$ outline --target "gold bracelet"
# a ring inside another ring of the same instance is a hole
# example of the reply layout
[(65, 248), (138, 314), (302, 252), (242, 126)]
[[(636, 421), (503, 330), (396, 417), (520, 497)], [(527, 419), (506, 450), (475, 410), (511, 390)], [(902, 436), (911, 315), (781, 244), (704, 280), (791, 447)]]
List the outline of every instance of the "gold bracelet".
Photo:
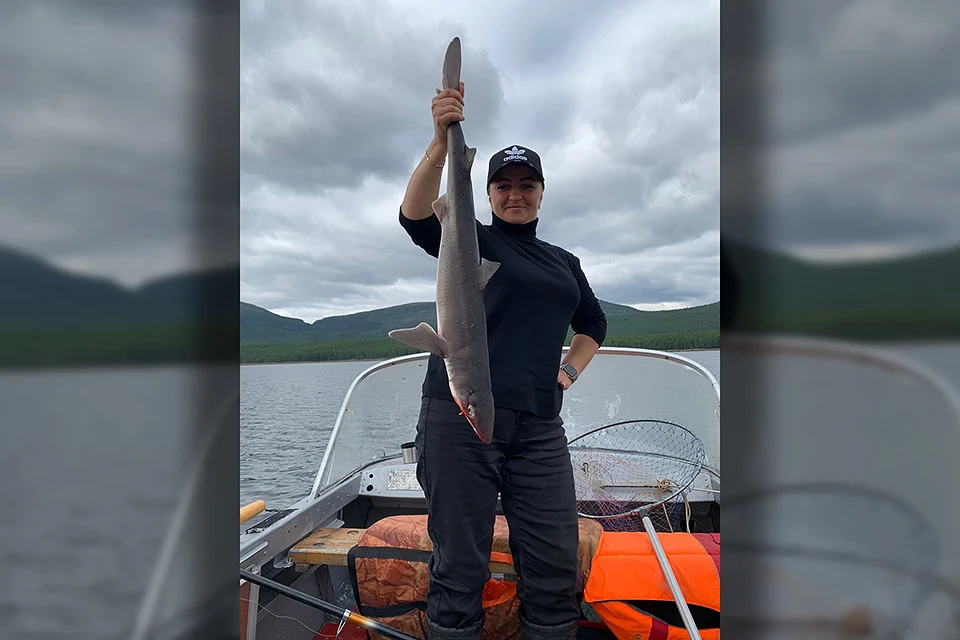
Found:
[(430, 164), (437, 168), (442, 169), (444, 165), (440, 164), (438, 164), (431, 159), (428, 154), (426, 150), (424, 153), (424, 157), (427, 159)]

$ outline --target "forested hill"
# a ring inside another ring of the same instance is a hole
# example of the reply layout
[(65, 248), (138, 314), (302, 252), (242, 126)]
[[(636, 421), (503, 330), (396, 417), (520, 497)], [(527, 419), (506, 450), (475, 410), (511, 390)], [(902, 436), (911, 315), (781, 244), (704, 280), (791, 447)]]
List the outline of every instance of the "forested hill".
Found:
[[(722, 252), (730, 267), (729, 275), (739, 280), (736, 329), (747, 332), (791, 334), (831, 338), (888, 341), (944, 339), (960, 336), (960, 299), (957, 295), (956, 274), (960, 273), (960, 247), (889, 259), (831, 264), (811, 262), (724, 239)], [(732, 279), (724, 281), (722, 297), (732, 292), (735, 285)]]
[[(421, 321), (436, 327), (436, 308), (434, 302), (418, 302), (342, 316), (327, 317), (310, 324), (298, 319), (281, 316), (251, 304), (240, 302), (241, 344), (260, 344), (290, 342), (353, 340), (384, 338), (392, 329), (416, 326)], [(631, 307), (602, 301), (601, 305), (607, 317), (609, 336), (639, 335), (691, 331), (719, 330), (719, 303), (671, 311), (639, 311)]]
[(126, 288), (107, 278), (82, 275), (62, 269), (38, 258), (8, 247), (0, 247), (0, 368), (119, 364), (148, 364), (162, 362), (235, 361), (238, 330), (236, 311), (239, 269), (230, 267), (161, 277), (136, 288)]
[[(299, 319), (281, 316), (251, 304), (241, 302), (241, 362), (274, 362), (388, 358), (415, 352), (391, 339), (387, 335), (391, 329), (416, 326), (421, 321), (436, 327), (436, 308), (433, 302), (413, 303), (342, 316), (328, 317), (309, 324)], [(642, 347), (668, 350), (717, 348), (719, 344), (719, 303), (670, 311), (638, 311), (632, 307), (600, 301), (608, 319), (607, 346)]]

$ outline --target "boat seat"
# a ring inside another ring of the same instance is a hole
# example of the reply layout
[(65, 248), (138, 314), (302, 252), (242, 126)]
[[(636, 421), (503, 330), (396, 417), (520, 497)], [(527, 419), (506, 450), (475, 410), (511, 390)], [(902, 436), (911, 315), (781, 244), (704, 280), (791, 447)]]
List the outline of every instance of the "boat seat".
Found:
[[(289, 559), (294, 563), (298, 571), (305, 571), (314, 566), (322, 565), (341, 566), (348, 566), (348, 553), (358, 542), (366, 528), (319, 528), (292, 547), (288, 554)], [(590, 563), (596, 550), (602, 528), (593, 520), (580, 518), (580, 548), (579, 555), (584, 581), (589, 574)], [(427, 516), (391, 516), (379, 521), (375, 526), (379, 529), (390, 526), (391, 522), (414, 521), (425, 529)], [(499, 535), (495, 535), (495, 551), (508, 552), (506, 545), (506, 525), (502, 516), (497, 517), (497, 528)], [(517, 577), (512, 563), (492, 560), (489, 565), (491, 573), (512, 577)]]

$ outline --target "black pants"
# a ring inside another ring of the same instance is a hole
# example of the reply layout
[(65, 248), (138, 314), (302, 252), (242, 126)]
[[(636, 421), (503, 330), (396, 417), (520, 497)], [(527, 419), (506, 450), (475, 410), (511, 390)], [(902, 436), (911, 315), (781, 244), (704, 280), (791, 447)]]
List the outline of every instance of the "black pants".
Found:
[(579, 541), (574, 482), (562, 418), (546, 420), (529, 413), (497, 408), (493, 441), (484, 446), (453, 401), (424, 396), (417, 430), (418, 478), (427, 498), (429, 533), (435, 548), (429, 566), (428, 619), (442, 627), (462, 629), (478, 624), (482, 616), (482, 588), (490, 576), (489, 566), (498, 491), (510, 534), (509, 543), (519, 578), (518, 590), (523, 618), (537, 625), (551, 626), (571, 623), (579, 618), (580, 573), (577, 553)]

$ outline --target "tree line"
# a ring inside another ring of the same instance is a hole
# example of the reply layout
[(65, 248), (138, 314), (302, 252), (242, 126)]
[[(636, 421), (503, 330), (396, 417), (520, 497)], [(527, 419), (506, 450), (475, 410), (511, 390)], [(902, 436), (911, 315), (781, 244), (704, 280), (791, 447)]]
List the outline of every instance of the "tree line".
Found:
[[(381, 360), (416, 353), (417, 351), (404, 346), (391, 339), (380, 339), (348, 340), (323, 342), (254, 344), (240, 346), (240, 362), (247, 363), (314, 362), (356, 360)], [(619, 347), (646, 348), (667, 351), (719, 348), (719, 330), (708, 330), (631, 336), (612, 336), (605, 340), (605, 346)]]

